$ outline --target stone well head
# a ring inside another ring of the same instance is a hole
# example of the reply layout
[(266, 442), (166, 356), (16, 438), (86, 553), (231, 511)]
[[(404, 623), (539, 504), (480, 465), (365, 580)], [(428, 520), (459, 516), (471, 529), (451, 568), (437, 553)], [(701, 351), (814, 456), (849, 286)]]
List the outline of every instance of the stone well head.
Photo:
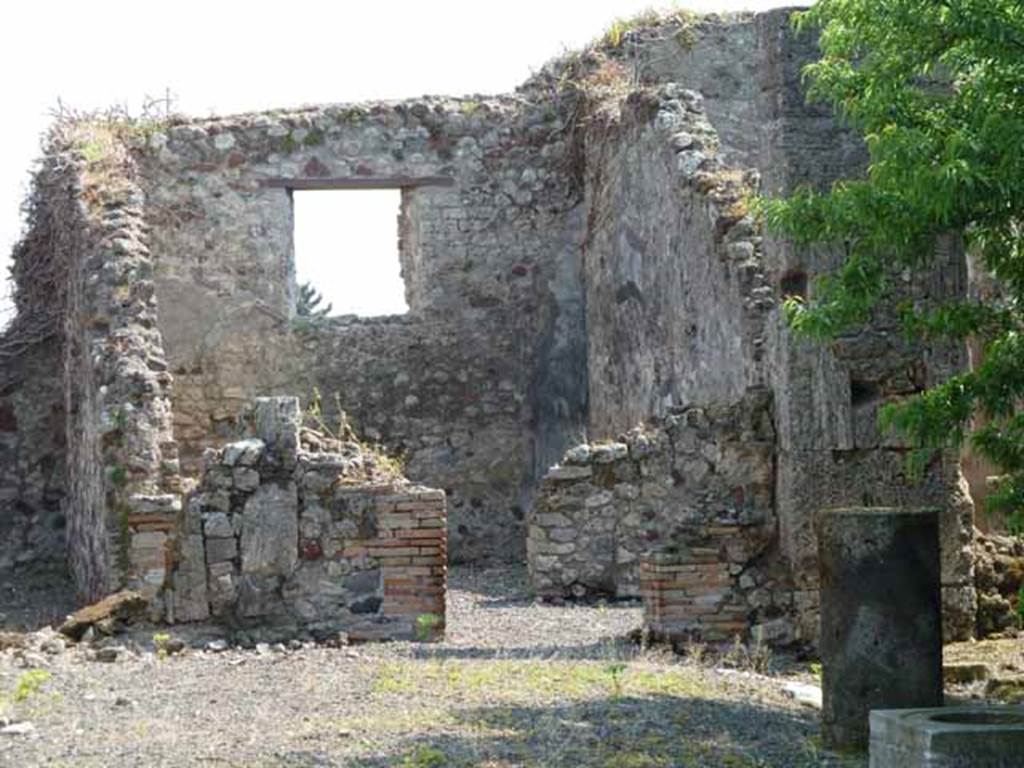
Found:
[(870, 768), (1009, 768), (1024, 764), (1024, 707), (975, 706), (919, 709), (875, 710), (870, 713)]

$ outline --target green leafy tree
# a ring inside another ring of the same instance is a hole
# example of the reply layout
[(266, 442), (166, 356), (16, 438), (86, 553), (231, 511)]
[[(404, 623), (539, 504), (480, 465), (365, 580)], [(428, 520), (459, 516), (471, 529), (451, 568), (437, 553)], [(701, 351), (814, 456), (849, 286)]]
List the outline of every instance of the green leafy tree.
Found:
[(318, 319), (327, 317), (332, 309), (333, 305), (329, 303), (322, 307), (323, 297), (309, 281), (299, 285), (296, 303), (296, 315), (303, 318)]
[(825, 243), (841, 247), (846, 256), (838, 270), (815, 281), (809, 300), (790, 298), (785, 305), (790, 323), (800, 333), (827, 338), (868, 320), (877, 304), (892, 295), (893, 278), (900, 269), (926, 267), (934, 261), (936, 238), (945, 234), (963, 235), (967, 248), (1000, 283), (1002, 299), (985, 303), (964, 299), (931, 306), (899, 302), (900, 317), (907, 333), (919, 338), (974, 339), (983, 350), (981, 365), (882, 411), (881, 424), (911, 438), (920, 449), (915, 456), (919, 468), (940, 449), (968, 442), (1006, 471), (987, 501), (992, 507), (1010, 512), (1019, 525), (1024, 502), (1024, 321), (1021, 302), (1024, 297), (1024, 3), (1019, 0), (821, 0), (794, 18), (799, 31), (820, 30), (821, 58), (805, 69), (810, 97), (828, 102), (865, 137), (871, 163), (863, 177), (838, 181), (828, 190), (801, 189), (786, 198), (758, 201), (768, 228), (800, 244)]

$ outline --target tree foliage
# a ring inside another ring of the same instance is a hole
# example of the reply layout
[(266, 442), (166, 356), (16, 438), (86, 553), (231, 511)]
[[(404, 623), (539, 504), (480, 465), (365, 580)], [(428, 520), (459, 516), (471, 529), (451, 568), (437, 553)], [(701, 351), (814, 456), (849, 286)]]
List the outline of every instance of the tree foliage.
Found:
[(299, 285), (296, 301), (296, 316), (303, 318), (320, 319), (327, 317), (333, 309), (331, 302), (322, 307), (323, 297), (309, 281)]
[(875, 305), (891, 293), (891, 276), (901, 269), (923, 267), (934, 261), (936, 237), (948, 233), (962, 233), (969, 249), (998, 280), (1004, 299), (986, 304), (964, 300), (941, 305), (905, 304), (899, 309), (906, 332), (922, 338), (976, 338), (982, 345), (984, 363), (883, 412), (882, 423), (917, 441), (920, 458), (967, 440), (1007, 472), (989, 501), (997, 507), (1017, 513), (1024, 509), (1024, 415), (1019, 407), (1024, 390), (1024, 324), (1020, 308), (1024, 292), (1024, 3), (1020, 0), (821, 0), (794, 19), (798, 29), (820, 31), (821, 58), (804, 70), (810, 97), (828, 102), (865, 137), (871, 162), (864, 177), (841, 180), (825, 191), (802, 189), (786, 198), (759, 201), (767, 226), (799, 244), (826, 243), (842, 247), (846, 256), (838, 270), (817, 280), (810, 300), (791, 299), (785, 304), (790, 322), (799, 332), (826, 338), (868, 320)]

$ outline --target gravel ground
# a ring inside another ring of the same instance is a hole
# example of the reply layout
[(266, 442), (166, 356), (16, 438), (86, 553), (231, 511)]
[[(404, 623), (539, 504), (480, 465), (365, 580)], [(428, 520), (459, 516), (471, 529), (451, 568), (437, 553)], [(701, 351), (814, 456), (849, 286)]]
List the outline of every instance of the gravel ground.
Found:
[[(28, 636), (29, 647), (0, 649), (0, 766), (245, 766), (349, 766), (417, 768), (496, 766), (589, 766), (630, 768), (864, 765), (864, 761), (839, 762), (818, 749), (817, 711), (798, 704), (781, 690), (787, 680), (811, 681), (806, 669), (784, 664), (785, 673), (757, 674), (745, 654), (680, 658), (662, 650), (638, 648), (625, 638), (641, 624), (638, 604), (544, 605), (531, 600), (522, 568), (480, 570), (452, 569), (447, 641), (435, 644), (394, 643), (332, 648), (311, 645), (206, 651), (202, 627), (180, 637), (199, 646), (167, 657), (153, 653), (152, 628), (116, 640), (129, 648), (110, 663), (95, 660), (96, 649), (67, 648), (44, 632)], [(18, 636), (0, 635), (0, 645), (16, 643)]]

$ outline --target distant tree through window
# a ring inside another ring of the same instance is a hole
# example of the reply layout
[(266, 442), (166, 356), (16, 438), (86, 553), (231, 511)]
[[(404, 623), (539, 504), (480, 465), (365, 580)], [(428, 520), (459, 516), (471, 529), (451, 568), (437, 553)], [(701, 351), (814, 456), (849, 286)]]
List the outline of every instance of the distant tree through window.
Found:
[(296, 300), (296, 316), (310, 318), (322, 318), (330, 315), (333, 305), (329, 303), (323, 306), (323, 298), (311, 283), (307, 282), (298, 285)]
[(293, 192), (295, 229), (294, 236), (296, 279), (299, 290), (297, 297), (297, 314), (313, 317), (353, 314), (365, 317), (408, 313), (398, 254), (398, 218), (401, 201), (400, 189), (379, 190), (335, 190), (297, 191)]

